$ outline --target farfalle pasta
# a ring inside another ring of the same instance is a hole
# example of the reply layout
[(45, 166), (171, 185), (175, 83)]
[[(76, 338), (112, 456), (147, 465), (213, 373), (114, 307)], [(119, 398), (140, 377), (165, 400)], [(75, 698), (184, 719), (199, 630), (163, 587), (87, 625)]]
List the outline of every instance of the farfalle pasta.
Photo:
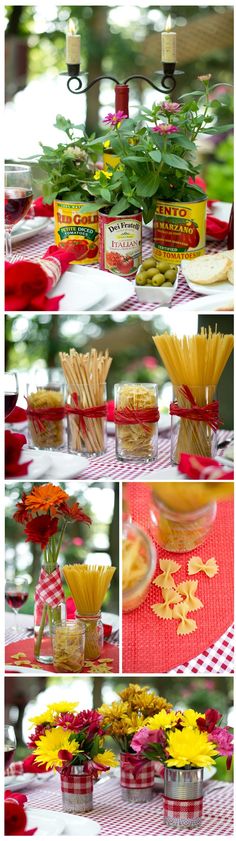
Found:
[(173, 618), (181, 620), (177, 628), (177, 635), (187, 635), (195, 631), (197, 627), (196, 621), (188, 616), (188, 609), (185, 601), (181, 603), (174, 606), (173, 611)]
[(173, 574), (179, 570), (181, 565), (170, 559), (166, 559), (162, 558), (164, 559), (160, 559), (159, 563), (162, 573), (155, 578), (153, 582), (156, 586), (158, 586), (163, 589), (171, 588), (176, 589), (176, 585), (172, 573)]
[(185, 597), (184, 603), (188, 611), (196, 611), (204, 606), (201, 600), (195, 595), (198, 585), (198, 581), (183, 581), (178, 585), (177, 590), (180, 595)]
[(192, 556), (188, 563), (188, 575), (194, 575), (201, 571), (205, 573), (207, 577), (212, 578), (218, 573), (219, 569), (218, 565), (215, 558), (213, 557), (209, 559), (204, 563), (200, 556)]
[(163, 602), (155, 604), (151, 606), (153, 611), (159, 618), (166, 619), (173, 619), (173, 610), (171, 606), (177, 604), (182, 601), (181, 596), (176, 590), (172, 588), (162, 589), (162, 594)]

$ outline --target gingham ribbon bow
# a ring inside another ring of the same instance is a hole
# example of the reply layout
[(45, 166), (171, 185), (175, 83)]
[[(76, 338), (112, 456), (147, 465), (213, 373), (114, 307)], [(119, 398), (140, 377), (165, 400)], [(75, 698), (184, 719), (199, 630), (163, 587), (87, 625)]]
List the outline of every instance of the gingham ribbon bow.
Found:
[(62, 586), (60, 572), (59, 567), (55, 567), (57, 568), (52, 572), (48, 574), (45, 569), (41, 569), (39, 580), (35, 590), (35, 600), (36, 606), (38, 602), (46, 604), (53, 608), (58, 606), (64, 599), (64, 594)]

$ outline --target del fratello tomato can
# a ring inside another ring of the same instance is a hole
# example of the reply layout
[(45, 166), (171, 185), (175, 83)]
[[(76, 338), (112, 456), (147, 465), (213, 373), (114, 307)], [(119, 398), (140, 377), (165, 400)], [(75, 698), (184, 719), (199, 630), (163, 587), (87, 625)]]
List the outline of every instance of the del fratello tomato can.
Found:
[(180, 263), (182, 259), (192, 259), (205, 253), (206, 229), (206, 204), (207, 200), (205, 196), (203, 199), (190, 202), (172, 202), (158, 201), (153, 222), (153, 256), (158, 259), (164, 259), (173, 263)]
[(83, 259), (79, 259), (73, 262), (78, 262), (84, 265), (90, 265), (98, 261), (98, 213), (93, 210), (93, 204), (91, 201), (91, 209), (84, 211), (84, 207), (88, 208), (88, 203), (82, 202), (73, 202), (57, 199), (54, 203), (55, 237), (55, 241), (57, 245), (67, 245), (68, 241), (71, 240), (86, 244), (88, 247), (88, 255)]
[(117, 216), (111, 216), (103, 212), (99, 212), (99, 260), (100, 268), (115, 273), (126, 276), (131, 276), (135, 274), (142, 260), (142, 213), (141, 211), (134, 214)]

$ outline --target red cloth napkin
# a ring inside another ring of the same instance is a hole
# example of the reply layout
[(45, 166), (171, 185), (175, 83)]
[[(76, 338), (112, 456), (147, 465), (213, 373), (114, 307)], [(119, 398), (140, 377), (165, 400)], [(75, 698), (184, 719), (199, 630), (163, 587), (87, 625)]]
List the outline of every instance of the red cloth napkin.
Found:
[(85, 256), (88, 250), (87, 244), (79, 241), (68, 241), (65, 246), (50, 246), (42, 258), (31, 260), (23, 260), (12, 263), (5, 262), (5, 310), (10, 311), (53, 311), (58, 310), (60, 300), (64, 297), (63, 295), (54, 297), (50, 299), (46, 297), (47, 293), (56, 285), (60, 278), (73, 260), (79, 259)]
[(26, 795), (13, 792), (11, 790), (7, 790), (4, 794), (5, 818), (5, 836), (25, 836), (34, 835), (38, 828), (34, 828), (30, 830), (26, 830), (25, 828), (27, 824), (27, 816), (25, 810), (25, 804), (27, 803), (27, 799)]
[(26, 438), (25, 435), (11, 432), (10, 430), (5, 430), (5, 478), (12, 478), (19, 477), (24, 475), (28, 472), (28, 468), (32, 460), (19, 464), (20, 457), (23, 446), (26, 442)]
[[(216, 200), (214, 200), (207, 200), (207, 207), (206, 230), (206, 234), (219, 241), (223, 241), (226, 237), (228, 233), (229, 223), (219, 219), (210, 213), (209, 214), (209, 209), (213, 206)], [(205, 181), (198, 175), (195, 179), (189, 178), (189, 183), (195, 184), (198, 186), (206, 193), (206, 189), (207, 189)]]
[[(36, 217), (44, 217), (49, 218), (53, 217), (54, 213), (54, 207), (53, 203), (51, 204), (46, 204), (43, 202), (43, 198), (40, 196), (32, 202), (31, 209), (33, 209), (35, 218)], [(28, 214), (29, 219), (30, 218), (30, 214)]]
[[(34, 657), (34, 640), (27, 638), (16, 642), (8, 644), (5, 649), (5, 655), (6, 663), (12, 666), (12, 673), (14, 673), (14, 665), (21, 665), (21, 660), (10, 659), (15, 655), (23, 651), (25, 655), (25, 660), (29, 660), (29, 664), (25, 664), (26, 668), (34, 667), (39, 665), (37, 660)], [(111, 643), (105, 642), (102, 651), (101, 658), (103, 659), (111, 658), (111, 660), (108, 664), (111, 668), (112, 673), (119, 673), (119, 646)], [(55, 671), (53, 664), (44, 665), (43, 669), (51, 672)], [(89, 673), (91, 670), (84, 666), (82, 673)], [(97, 661), (94, 661), (94, 667), (96, 670), (96, 665), (99, 664), (100, 657)], [(22, 661), (24, 659), (22, 655)], [(50, 640), (49, 645), (50, 647)]]
[(212, 480), (232, 480), (234, 477), (234, 470), (227, 470), (216, 460), (204, 457), (190, 455), (182, 452), (178, 466), (178, 470), (182, 473), (186, 475), (191, 479)]
[(20, 423), (27, 420), (27, 414), (26, 409), (22, 408), (18, 406), (15, 406), (11, 413), (8, 415), (7, 419), (7, 423)]
[(47, 769), (45, 764), (39, 767), (33, 754), (30, 754), (22, 760), (18, 761), (12, 762), (6, 771), (4, 776), (19, 776), (25, 773), (48, 773)]

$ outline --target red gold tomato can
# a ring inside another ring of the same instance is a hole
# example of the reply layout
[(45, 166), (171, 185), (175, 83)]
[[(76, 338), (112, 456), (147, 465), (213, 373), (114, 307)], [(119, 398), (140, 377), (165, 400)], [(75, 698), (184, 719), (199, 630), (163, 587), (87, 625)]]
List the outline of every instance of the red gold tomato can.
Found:
[(202, 199), (191, 202), (174, 202), (158, 201), (153, 222), (153, 256), (157, 259), (161, 259), (168, 260), (172, 263), (180, 263), (182, 259), (191, 259), (205, 254), (206, 230), (206, 207), (207, 199), (205, 195)]
[(73, 262), (79, 263), (85, 265), (91, 265), (98, 262), (98, 212), (93, 210), (93, 204), (91, 201), (91, 209), (84, 211), (84, 207), (88, 208), (88, 203), (82, 202), (75, 202), (57, 199), (54, 203), (55, 241), (57, 245), (67, 246), (68, 241), (72, 240), (74, 244), (81, 243), (87, 245), (88, 251), (84, 259), (79, 259)]
[(136, 272), (142, 260), (142, 211), (133, 214), (129, 214), (118, 216), (111, 216), (103, 212), (99, 212), (99, 262), (100, 268), (121, 275), (132, 277)]

